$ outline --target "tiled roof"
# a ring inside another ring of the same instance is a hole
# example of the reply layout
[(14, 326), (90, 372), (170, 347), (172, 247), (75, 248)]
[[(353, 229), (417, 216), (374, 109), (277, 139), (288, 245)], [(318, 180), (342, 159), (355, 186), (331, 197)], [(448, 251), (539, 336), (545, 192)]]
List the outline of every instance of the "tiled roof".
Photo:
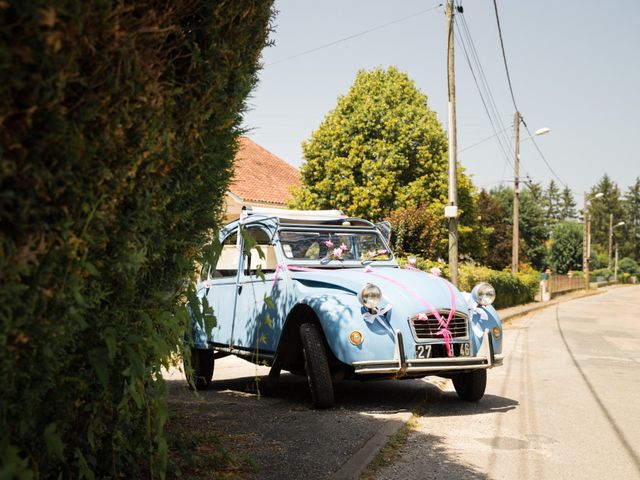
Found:
[(230, 186), (229, 190), (246, 202), (259, 202), (272, 203), (276, 205), (285, 205), (291, 199), (290, 186), (301, 186), (300, 173), (296, 168), (268, 151), (246, 137), (239, 137), (240, 147), (235, 159), (234, 172), (234, 177)]

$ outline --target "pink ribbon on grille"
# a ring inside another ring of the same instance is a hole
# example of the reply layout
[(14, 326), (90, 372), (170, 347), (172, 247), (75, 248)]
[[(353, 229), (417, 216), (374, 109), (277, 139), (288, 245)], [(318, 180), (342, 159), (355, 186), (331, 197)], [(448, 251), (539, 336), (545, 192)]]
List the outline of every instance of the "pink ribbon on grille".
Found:
[[(364, 273), (383, 279), (397, 286), (408, 293), (417, 300), (429, 309), (429, 310), (436, 319), (441, 328), (435, 334), (441, 335), (444, 340), (448, 358), (453, 356), (451, 345), (453, 337), (448, 327), (455, 313), (455, 295), (452, 287), (450, 283), (440, 277), (448, 288), (450, 293), (450, 301), (452, 307), (446, 320), (445, 320), (432, 304), (412, 289), (392, 278), (381, 274), (376, 273), (370, 268), (365, 268)], [(275, 285), (278, 279), (278, 271), (283, 270), (307, 272), (320, 272), (324, 273), (333, 272), (337, 270), (322, 269), (290, 266), (278, 264), (275, 270), (273, 284)], [(419, 314), (417, 320), (425, 320), (427, 319), (425, 314)], [(410, 266), (408, 269), (425, 273), (421, 270)], [(352, 270), (350, 269), (339, 269), (342, 270)]]

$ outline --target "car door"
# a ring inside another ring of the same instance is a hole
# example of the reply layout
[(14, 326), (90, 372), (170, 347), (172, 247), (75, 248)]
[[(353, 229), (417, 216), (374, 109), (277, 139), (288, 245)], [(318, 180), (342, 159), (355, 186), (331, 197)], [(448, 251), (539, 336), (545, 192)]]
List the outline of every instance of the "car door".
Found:
[(277, 273), (280, 255), (274, 237), (273, 231), (262, 225), (247, 225), (244, 238), (251, 238), (250, 245), (244, 244), (242, 270), (239, 274), (239, 283), (233, 336), (235, 348), (257, 356), (269, 356), (274, 355), (286, 312), (285, 311), (286, 285), (284, 272)]
[(200, 284), (199, 294), (206, 297), (216, 319), (216, 324), (209, 337), (209, 341), (220, 347), (231, 347), (233, 343), (233, 325), (235, 314), (237, 292), (238, 288), (241, 245), (238, 242), (237, 229), (232, 231), (222, 240), (221, 251), (217, 258), (216, 265), (208, 269), (206, 276)]

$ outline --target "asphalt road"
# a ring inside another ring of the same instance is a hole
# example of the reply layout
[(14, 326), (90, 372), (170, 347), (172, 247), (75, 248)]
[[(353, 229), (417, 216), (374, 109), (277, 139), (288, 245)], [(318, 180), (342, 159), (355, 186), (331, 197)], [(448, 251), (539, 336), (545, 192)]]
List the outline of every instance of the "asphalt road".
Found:
[(430, 399), (428, 410), (401, 450), (399, 460), (378, 472), (377, 479), (582, 479), (640, 479), (640, 286), (612, 288), (603, 294), (559, 304), (517, 320), (505, 332), (505, 365), (490, 371), (486, 396), (478, 404), (465, 404), (458, 401), (450, 383)]

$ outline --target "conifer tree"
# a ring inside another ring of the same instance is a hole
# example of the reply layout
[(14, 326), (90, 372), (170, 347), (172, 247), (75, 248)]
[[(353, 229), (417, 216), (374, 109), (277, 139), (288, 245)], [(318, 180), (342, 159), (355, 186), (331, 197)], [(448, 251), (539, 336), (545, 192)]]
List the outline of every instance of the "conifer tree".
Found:
[(565, 187), (562, 191), (560, 199), (560, 221), (572, 220), (577, 218), (576, 203), (574, 199), (573, 194), (569, 187), (565, 185)]
[(543, 200), (546, 220), (550, 226), (554, 225), (561, 220), (561, 196), (560, 191), (554, 180), (550, 180), (549, 184), (545, 191)]

